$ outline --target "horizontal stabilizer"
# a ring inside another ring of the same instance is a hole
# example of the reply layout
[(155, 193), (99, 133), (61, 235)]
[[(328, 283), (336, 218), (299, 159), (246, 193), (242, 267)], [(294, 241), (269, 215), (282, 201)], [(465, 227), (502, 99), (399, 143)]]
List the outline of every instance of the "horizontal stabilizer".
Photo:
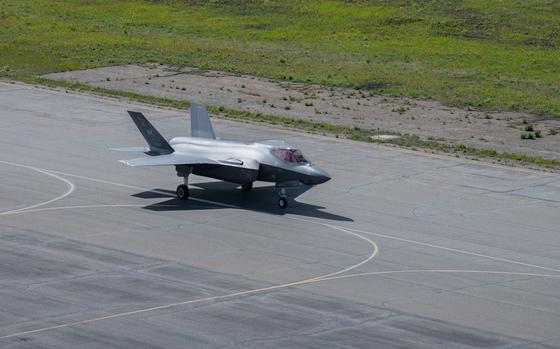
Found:
[(118, 148), (110, 148), (110, 151), (123, 152), (150, 152), (150, 148), (146, 147), (120, 147)]
[(150, 157), (145, 157), (127, 160), (120, 160), (120, 162), (130, 166), (152, 166), (175, 165), (192, 165), (215, 164), (220, 164), (217, 161), (202, 157), (194, 155), (179, 154), (173, 153), (172, 154), (162, 155)]

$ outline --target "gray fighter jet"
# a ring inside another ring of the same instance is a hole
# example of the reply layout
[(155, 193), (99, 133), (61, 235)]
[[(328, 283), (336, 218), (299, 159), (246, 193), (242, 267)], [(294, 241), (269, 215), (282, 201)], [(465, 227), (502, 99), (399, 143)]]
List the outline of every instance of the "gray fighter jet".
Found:
[(174, 165), (178, 176), (184, 178), (184, 182), (176, 188), (177, 198), (185, 200), (189, 197), (188, 178), (190, 173), (239, 184), (244, 192), (252, 189), (254, 181), (274, 182), (279, 191), (278, 206), (285, 209), (288, 204), (286, 189), (304, 185), (311, 186), (323, 183), (331, 179), (326, 172), (306, 159), (300, 150), (291, 148), (285, 141), (273, 140), (249, 143), (216, 139), (207, 111), (204, 106), (192, 103), (190, 108), (191, 116), (191, 137), (176, 137), (167, 142), (145, 117), (141, 112), (127, 111), (147, 142), (149, 147), (130, 147), (112, 149), (118, 151), (144, 152), (148, 157), (120, 161), (130, 166), (153, 166)]

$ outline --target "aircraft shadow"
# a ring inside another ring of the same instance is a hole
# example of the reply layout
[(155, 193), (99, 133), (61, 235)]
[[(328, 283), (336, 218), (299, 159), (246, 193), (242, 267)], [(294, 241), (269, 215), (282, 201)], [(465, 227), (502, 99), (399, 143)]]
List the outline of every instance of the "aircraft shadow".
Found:
[[(206, 182), (189, 184), (191, 198), (212, 201), (238, 207), (243, 209), (277, 215), (283, 215), (287, 213), (295, 215), (338, 221), (354, 221), (347, 217), (323, 211), (324, 207), (295, 201), (293, 200), (311, 188), (306, 186), (286, 190), (290, 203), (287, 209), (281, 209), (277, 207), (278, 189), (273, 186), (255, 187), (249, 192), (241, 191), (238, 185), (226, 182)], [(183, 201), (171, 196), (176, 196), (174, 191), (163, 189), (156, 189), (152, 191), (147, 191), (134, 194), (132, 196), (146, 199), (163, 198), (169, 199), (158, 203), (145, 206), (144, 209), (155, 211), (171, 211), (194, 210), (223, 209), (227, 207), (194, 200)]]

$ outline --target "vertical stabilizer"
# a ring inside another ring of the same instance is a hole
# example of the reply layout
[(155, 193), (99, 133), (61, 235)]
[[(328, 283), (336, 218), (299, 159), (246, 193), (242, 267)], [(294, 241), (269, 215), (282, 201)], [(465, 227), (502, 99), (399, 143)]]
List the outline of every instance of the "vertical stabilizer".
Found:
[(215, 139), (216, 137), (205, 106), (199, 104), (191, 103), (190, 109), (191, 121), (191, 133), (192, 137), (208, 138)]
[(150, 152), (157, 154), (169, 154), (174, 152), (174, 150), (169, 144), (153, 126), (145, 117), (142, 113), (133, 111), (128, 111), (130, 116), (145, 139), (149, 146)]

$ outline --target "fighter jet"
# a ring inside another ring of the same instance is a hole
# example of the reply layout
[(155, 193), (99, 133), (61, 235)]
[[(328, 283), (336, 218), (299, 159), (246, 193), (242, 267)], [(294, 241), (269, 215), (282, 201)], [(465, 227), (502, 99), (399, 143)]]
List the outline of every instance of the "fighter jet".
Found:
[(314, 186), (328, 181), (330, 177), (324, 170), (307, 160), (300, 150), (292, 148), (283, 140), (270, 140), (258, 142), (245, 142), (216, 139), (206, 108), (202, 105), (191, 103), (190, 111), (191, 117), (191, 137), (176, 137), (167, 142), (141, 112), (127, 111), (147, 142), (149, 147), (114, 148), (113, 150), (120, 151), (144, 152), (148, 157), (119, 161), (130, 166), (155, 166), (174, 165), (178, 177), (183, 177), (183, 183), (176, 188), (177, 199), (186, 200), (189, 196), (188, 179), (190, 174), (202, 176), (239, 184), (244, 191), (250, 191), (255, 181), (274, 182), (279, 193), (278, 206), (283, 209), (288, 206), (286, 189), (302, 186)]

